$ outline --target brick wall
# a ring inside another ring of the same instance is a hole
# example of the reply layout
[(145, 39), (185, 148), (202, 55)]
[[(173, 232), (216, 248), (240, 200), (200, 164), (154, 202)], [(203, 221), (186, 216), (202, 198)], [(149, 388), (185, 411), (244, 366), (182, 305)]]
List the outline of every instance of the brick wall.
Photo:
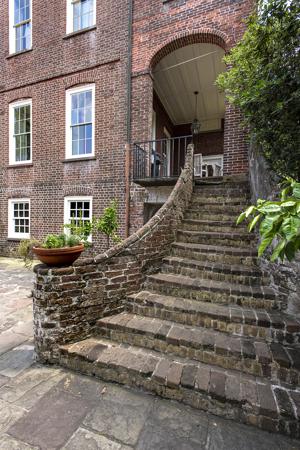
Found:
[(73, 266), (65, 268), (49, 268), (41, 265), (35, 266), (36, 281), (33, 293), (34, 326), (35, 346), (39, 360), (52, 362), (56, 360), (58, 346), (67, 342), (81, 339), (91, 334), (97, 320), (105, 315), (109, 315), (120, 312), (127, 294), (138, 291), (145, 278), (146, 274), (155, 270), (168, 250), (170, 243), (174, 241), (176, 229), (181, 221), (184, 211), (189, 203), (193, 188), (193, 146), (189, 146), (185, 167), (172, 192), (166, 203), (146, 225), (122, 243), (103, 254), (93, 258), (78, 260)]
[[(1, 73), (0, 90), (0, 216), (0, 251), (5, 254), (18, 243), (7, 239), (7, 207), (9, 198), (30, 196), (32, 209), (32, 236), (38, 238), (50, 232), (60, 232), (63, 224), (63, 200), (65, 195), (93, 195), (94, 215), (99, 215), (113, 196), (119, 200), (121, 233), (125, 234), (125, 194), (124, 177), (127, 110), (127, 94), (128, 0), (113, 0), (97, 1), (97, 23), (94, 29), (72, 36), (66, 36), (66, 0), (46, 3), (40, 0), (33, 0), (33, 49), (14, 56), (9, 55), (8, 1), (3, 3), (0, 18), (0, 69)], [(148, 140), (151, 136), (151, 128), (153, 101), (153, 82), (150, 71), (161, 58), (176, 49), (188, 44), (205, 42), (214, 43), (228, 50), (237, 42), (244, 30), (243, 20), (249, 13), (254, 2), (250, 0), (235, 1), (231, 0), (171, 0), (167, 2), (160, 0), (135, 0), (133, 20), (132, 89), (131, 141)], [(65, 89), (87, 82), (96, 83), (96, 160), (64, 163), (65, 147)], [(8, 113), (9, 103), (27, 97), (33, 98), (33, 166), (14, 168), (8, 166)], [(228, 108), (226, 114), (227, 126), (225, 134), (226, 173), (236, 173), (247, 170), (246, 150), (243, 139), (243, 133), (238, 124), (240, 117)], [(137, 230), (143, 221), (142, 189), (132, 185), (131, 220), (131, 230)], [(97, 238), (94, 242), (96, 252), (102, 249), (105, 241)]]
[[(96, 28), (66, 39), (66, 0), (46, 3), (40, 0), (34, 0), (33, 5), (33, 50), (10, 57), (8, 43), (8, 1), (4, 2), (1, 8), (0, 23), (0, 69), (1, 73), (0, 94), (0, 251), (7, 254), (19, 244), (17, 240), (7, 241), (8, 217), (7, 219), (8, 199), (29, 197), (31, 201), (31, 236), (41, 238), (48, 233), (61, 232), (64, 221), (64, 196), (93, 196), (93, 215), (99, 216), (112, 198), (117, 198), (119, 205), (119, 218), (123, 237), (125, 229), (125, 182), (124, 178), (127, 107), (127, 88), (126, 79), (128, 19), (128, 1), (120, 0), (97, 1), (97, 24)], [(95, 158), (88, 161), (65, 162), (65, 89), (87, 83), (94, 83), (96, 87)], [(24, 167), (8, 167), (8, 116), (10, 103), (23, 98), (32, 98), (32, 143), (33, 165)], [(104, 248), (105, 239), (98, 237), (93, 240), (94, 250)]]

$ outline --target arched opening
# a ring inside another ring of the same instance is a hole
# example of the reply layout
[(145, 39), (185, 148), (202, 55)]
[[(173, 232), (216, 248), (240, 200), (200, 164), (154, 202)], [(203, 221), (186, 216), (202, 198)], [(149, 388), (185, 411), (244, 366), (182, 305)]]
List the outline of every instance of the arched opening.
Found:
[[(223, 60), (224, 50), (216, 44), (204, 43), (195, 43), (175, 50), (160, 60), (153, 70), (154, 81), (153, 86), (153, 133), (152, 138), (158, 140), (170, 137), (180, 137), (192, 135), (195, 147), (195, 176), (222, 176), (223, 163), (225, 103), (224, 94), (219, 91), (215, 83), (216, 78), (225, 68)], [(178, 159), (177, 155), (170, 155), (170, 144), (164, 144), (167, 149), (166, 160), (167, 168), (161, 167), (161, 172), (168, 175), (177, 171), (172, 166)], [(198, 128), (196, 134), (192, 134), (192, 124), (195, 120), (199, 122), (199, 126), (195, 121)], [(182, 161), (184, 156), (182, 148), (179, 157)]]
[[(192, 140), (195, 147), (195, 158), (194, 171), (196, 177), (214, 177), (223, 175), (225, 103), (224, 94), (219, 91), (215, 82), (218, 75), (226, 69), (223, 60), (225, 50), (211, 37), (204, 42), (200, 39), (196, 40), (195, 35), (190, 35), (184, 45), (182, 39), (169, 43), (158, 52), (152, 59), (153, 98), (152, 111), (152, 123), (149, 142), (136, 145), (138, 157), (137, 167), (141, 169), (145, 165), (143, 161), (148, 161), (148, 169), (139, 172), (139, 178), (146, 177), (163, 181), (167, 178), (177, 179), (184, 164), (185, 152), (187, 146)], [(195, 134), (195, 123), (197, 131)]]

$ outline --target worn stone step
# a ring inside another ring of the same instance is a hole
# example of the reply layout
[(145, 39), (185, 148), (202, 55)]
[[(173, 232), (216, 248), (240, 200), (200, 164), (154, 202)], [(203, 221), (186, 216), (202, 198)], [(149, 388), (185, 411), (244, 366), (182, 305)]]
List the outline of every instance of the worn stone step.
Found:
[(214, 211), (208, 208), (193, 208), (191, 207), (185, 211), (184, 216), (185, 219), (201, 220), (212, 221), (229, 221), (236, 222), (237, 219), (239, 215), (235, 212), (231, 212), (226, 210), (224, 211)]
[(218, 263), (207, 261), (200, 261), (192, 259), (173, 256), (163, 258), (163, 264), (161, 268), (161, 273), (171, 273), (179, 275), (185, 275), (194, 278), (206, 279), (247, 285), (251, 286), (266, 285), (270, 283), (269, 277), (256, 267)]
[(238, 225), (233, 221), (212, 220), (212, 221), (207, 220), (191, 219), (183, 219), (181, 225), (181, 229), (189, 231), (208, 231), (221, 232), (219, 233), (226, 232), (232, 232), (242, 230), (246, 231), (246, 224), (242, 223), (243, 224)]
[(203, 301), (214, 303), (227, 304), (236, 304), (245, 307), (270, 310), (273, 309), (281, 308), (281, 302), (277, 300), (274, 292), (271, 288), (263, 286), (248, 286), (237, 284), (201, 279), (195, 279), (187, 276), (159, 273), (147, 276), (145, 285), (146, 289), (168, 295)]
[(217, 304), (204, 302), (169, 296), (166, 296), (148, 291), (142, 291), (128, 296), (127, 309), (131, 312), (145, 316), (160, 318), (187, 325), (209, 328), (235, 335), (262, 338), (269, 342), (275, 342), (292, 344), (300, 342), (300, 322), (283, 313), (279, 313), (263, 310), (257, 310), (236, 306), (224, 306)]
[(250, 198), (250, 193), (249, 189), (244, 188), (246, 189), (229, 188), (225, 189), (220, 187), (195, 187), (193, 191), (193, 196), (201, 196), (209, 199), (213, 197), (228, 198), (242, 198), (247, 200), (247, 202)]
[(298, 385), (300, 378), (299, 364), (300, 350), (296, 348), (289, 349), (280, 344), (268, 343), (253, 338), (230, 335), (210, 329), (178, 324), (171, 321), (137, 315), (126, 312), (101, 319), (97, 323), (97, 334), (121, 343), (139, 346), (161, 352), (174, 354), (180, 357), (216, 365), (228, 369), (236, 369), (249, 374), (267, 377), (275, 382), (287, 382), (294, 385)]
[(206, 261), (240, 265), (255, 266), (257, 267), (257, 251), (251, 248), (243, 248), (212, 245), (177, 242), (172, 243), (172, 255), (185, 258), (193, 259), (201, 261)]
[(244, 423), (251, 424), (268, 431), (284, 433), (293, 437), (300, 437), (299, 413), (300, 409), (300, 392), (291, 388), (281, 387), (273, 384), (265, 378), (254, 377), (231, 370), (219, 369), (213, 365), (187, 360), (134, 346), (126, 346), (101, 338), (91, 338), (77, 343), (61, 346), (60, 351), (60, 364), (70, 369), (106, 380), (144, 389), (157, 394), (165, 398), (175, 399), (196, 408)]
[(249, 248), (249, 245), (255, 246), (256, 240), (254, 234), (238, 232), (223, 232), (223, 233), (211, 231), (190, 231), (182, 229), (177, 229), (177, 239), (179, 242), (196, 243), (201, 244), (216, 245), (220, 245), (232, 247), (244, 247)]
[(203, 212), (209, 212), (213, 214), (223, 213), (224, 214), (234, 214), (238, 217), (240, 213), (246, 209), (247, 205), (222, 204), (214, 203), (210, 203), (207, 199), (204, 203), (198, 202), (191, 202), (190, 207), (193, 210), (199, 210)]
[(221, 196), (220, 195), (212, 196), (214, 195), (208, 196), (204, 194), (193, 194), (191, 200), (191, 207), (211, 206), (215, 207), (216, 206), (223, 206), (225, 209), (228, 206), (239, 206), (242, 210), (249, 206), (249, 202), (248, 198), (244, 197), (230, 197), (225, 195)]

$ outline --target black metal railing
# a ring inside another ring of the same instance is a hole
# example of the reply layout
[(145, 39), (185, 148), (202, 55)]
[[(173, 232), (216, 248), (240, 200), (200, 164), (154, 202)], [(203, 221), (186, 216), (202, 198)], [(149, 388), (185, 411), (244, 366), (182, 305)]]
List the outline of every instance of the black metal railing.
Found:
[(185, 163), (185, 158), (187, 147), (192, 141), (192, 136), (182, 136), (178, 137), (161, 139), (136, 143), (133, 146), (133, 180), (152, 178), (175, 178), (179, 176)]

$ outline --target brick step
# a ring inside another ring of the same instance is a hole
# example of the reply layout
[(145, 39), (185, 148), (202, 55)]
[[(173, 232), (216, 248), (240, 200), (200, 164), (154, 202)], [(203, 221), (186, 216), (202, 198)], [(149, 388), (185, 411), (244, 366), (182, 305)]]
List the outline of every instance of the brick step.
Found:
[(261, 310), (256, 310), (243, 308), (236, 305), (232, 306), (224, 306), (216, 304), (162, 295), (147, 291), (142, 291), (137, 294), (128, 295), (127, 309), (133, 313), (155, 318), (165, 319), (178, 323), (194, 326), (198, 326), (215, 329), (219, 331), (241, 336), (248, 336), (258, 338), (262, 338), (269, 342), (292, 343), (300, 343), (300, 323), (285, 314)]
[(190, 208), (185, 211), (184, 216), (185, 219), (201, 220), (210, 221), (222, 221), (226, 222), (228, 221), (235, 222), (237, 219), (239, 214), (235, 212), (230, 212), (226, 210), (225, 212), (219, 212), (221, 211), (214, 212), (213, 213), (211, 209), (208, 209), (204, 210), (203, 208), (193, 209), (195, 208)]
[(175, 256), (192, 259), (200, 261), (216, 262), (228, 264), (232, 264), (252, 266), (257, 266), (257, 251), (252, 249), (233, 247), (227, 247), (214, 245), (198, 244), (194, 244), (179, 242), (174, 242), (172, 245), (172, 254)]
[(210, 212), (214, 214), (222, 213), (225, 214), (231, 213), (236, 215), (237, 216), (244, 210), (246, 209), (247, 205), (247, 204), (243, 205), (225, 204), (211, 203), (207, 200), (203, 202), (191, 202), (189, 207), (193, 210), (200, 210), (204, 212)]
[(146, 289), (168, 295), (209, 302), (211, 303), (230, 304), (236, 304), (245, 307), (270, 310), (274, 309), (281, 308), (281, 303), (277, 300), (274, 292), (271, 288), (258, 286), (248, 286), (223, 282), (200, 279), (196, 279), (186, 276), (180, 275), (166, 274), (158, 273), (160, 274), (148, 275), (145, 285)]
[(220, 245), (232, 247), (244, 247), (248, 248), (250, 244), (256, 246), (256, 238), (254, 234), (238, 232), (226, 232), (202, 231), (204, 232), (196, 231), (189, 231), (182, 229), (177, 229), (177, 240), (180, 242), (193, 243), (213, 245)]
[(134, 346), (126, 346), (97, 337), (93, 337), (74, 344), (65, 345), (60, 347), (60, 364), (70, 369), (106, 380), (144, 389), (165, 398), (175, 399), (191, 406), (228, 418), (274, 432), (279, 432), (295, 437), (300, 437), (300, 423), (299, 419), (300, 403), (300, 391), (273, 385), (265, 378), (255, 377), (230, 370), (221, 370), (214, 366), (187, 360)]
[(137, 315), (125, 312), (101, 319), (97, 323), (96, 333), (117, 342), (138, 346), (194, 360), (201, 362), (213, 364), (226, 369), (235, 369), (252, 375), (265, 377), (275, 382), (286, 382), (297, 386), (300, 381), (300, 349), (285, 347), (281, 344), (267, 343), (253, 338), (229, 335), (221, 332), (205, 328), (177, 324), (171, 321)]
[(234, 232), (241, 230), (241, 231), (246, 230), (246, 225), (243, 223), (237, 226), (234, 221), (224, 221), (216, 220), (208, 221), (210, 220), (188, 219), (183, 219), (181, 226), (182, 230), (195, 231), (212, 231), (221, 233)]
[(200, 261), (192, 259), (176, 257), (177, 256), (171, 256), (163, 259), (163, 264), (161, 268), (161, 273), (169, 273), (185, 275), (194, 278), (206, 279), (220, 281), (225, 281), (231, 283), (235, 283), (247, 285), (257, 286), (262, 284), (266, 285), (270, 283), (269, 277), (261, 272), (257, 267), (246, 266), (242, 265), (231, 265), (206, 261)]
[(216, 186), (196, 186), (193, 191), (193, 195), (197, 195), (207, 197), (205, 198), (218, 197), (224, 197), (231, 198), (242, 197), (248, 199), (250, 198), (250, 192), (248, 188), (240, 188), (242, 189), (231, 187), (232, 188), (227, 188)]
[(192, 207), (205, 206), (217, 206), (222, 205), (223, 207), (232, 206), (237, 206), (237, 205), (241, 207), (241, 209), (245, 209), (249, 204), (249, 200), (245, 197), (232, 197), (222, 196), (224, 197), (218, 196), (208, 196), (204, 193), (200, 195), (193, 194), (191, 199), (191, 203), (190, 203)]

